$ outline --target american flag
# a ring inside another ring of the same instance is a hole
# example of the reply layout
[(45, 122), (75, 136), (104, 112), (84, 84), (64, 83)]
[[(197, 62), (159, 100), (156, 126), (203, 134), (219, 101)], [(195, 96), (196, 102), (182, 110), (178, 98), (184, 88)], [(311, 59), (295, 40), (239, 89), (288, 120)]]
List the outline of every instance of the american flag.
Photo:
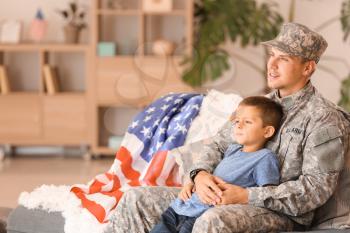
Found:
[(82, 206), (92, 213), (100, 223), (108, 222), (111, 211), (115, 208), (123, 193), (133, 186), (159, 185), (176, 186), (180, 186), (179, 180), (174, 174), (175, 158), (168, 152), (174, 148), (182, 146), (186, 138), (187, 133), (192, 121), (198, 114), (203, 100), (203, 96), (198, 94), (187, 94), (170, 94), (159, 99), (154, 102), (137, 115), (129, 126), (122, 143), (117, 153), (113, 164), (107, 173), (98, 175), (87, 185), (74, 185), (71, 189), (82, 202)]

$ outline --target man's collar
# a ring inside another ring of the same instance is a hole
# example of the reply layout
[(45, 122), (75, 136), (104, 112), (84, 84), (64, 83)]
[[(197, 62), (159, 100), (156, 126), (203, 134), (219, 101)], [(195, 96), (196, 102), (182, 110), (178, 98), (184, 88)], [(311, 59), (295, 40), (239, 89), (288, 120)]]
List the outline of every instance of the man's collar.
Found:
[(303, 99), (311, 93), (313, 93), (314, 88), (310, 81), (302, 88), (302, 89), (295, 93), (291, 95), (284, 97), (279, 97), (279, 93), (278, 90), (275, 91), (273, 95), (275, 100), (276, 100), (287, 110), (288, 110), (298, 102), (298, 100)]

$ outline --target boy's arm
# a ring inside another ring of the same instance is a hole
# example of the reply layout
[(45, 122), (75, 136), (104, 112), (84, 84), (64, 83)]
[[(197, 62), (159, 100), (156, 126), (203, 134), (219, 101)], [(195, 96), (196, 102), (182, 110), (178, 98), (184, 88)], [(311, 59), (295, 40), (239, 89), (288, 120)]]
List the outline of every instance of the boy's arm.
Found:
[(184, 184), (184, 185), (178, 195), (178, 199), (179, 198), (184, 201), (188, 200), (192, 195), (194, 189), (194, 185), (191, 181), (190, 183)]

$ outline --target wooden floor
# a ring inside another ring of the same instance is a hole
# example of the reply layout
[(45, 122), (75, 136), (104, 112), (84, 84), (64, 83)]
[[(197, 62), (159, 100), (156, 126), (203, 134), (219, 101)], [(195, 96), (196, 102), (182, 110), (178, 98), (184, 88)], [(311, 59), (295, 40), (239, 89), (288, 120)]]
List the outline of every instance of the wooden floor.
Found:
[(51, 155), (49, 156), (32, 156), (24, 155), (26, 156), (6, 157), (4, 161), (0, 162), (0, 207), (16, 207), (19, 194), (23, 191), (30, 191), (43, 184), (66, 185), (81, 183), (85, 184), (96, 175), (107, 171), (113, 163), (113, 157), (101, 158), (88, 161), (85, 160), (80, 157), (56, 156)]

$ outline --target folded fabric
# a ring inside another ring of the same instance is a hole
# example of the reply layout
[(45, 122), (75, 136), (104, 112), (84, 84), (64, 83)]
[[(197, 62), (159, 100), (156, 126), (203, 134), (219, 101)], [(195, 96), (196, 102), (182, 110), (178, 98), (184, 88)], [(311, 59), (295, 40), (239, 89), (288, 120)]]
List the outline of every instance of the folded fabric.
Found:
[(171, 94), (157, 100), (136, 116), (130, 125), (125, 135), (121, 146), (117, 153), (113, 164), (109, 171), (103, 174), (98, 175), (87, 185), (75, 185), (70, 189), (81, 201), (83, 207), (93, 214), (97, 219), (101, 223), (107, 222), (111, 214), (124, 192), (132, 186), (154, 185), (180, 186), (181, 182), (175, 178), (172, 172), (175, 164), (175, 158), (167, 153), (172, 149), (183, 145), (189, 128), (193, 119), (197, 116), (203, 99), (203, 95), (193, 94)]

